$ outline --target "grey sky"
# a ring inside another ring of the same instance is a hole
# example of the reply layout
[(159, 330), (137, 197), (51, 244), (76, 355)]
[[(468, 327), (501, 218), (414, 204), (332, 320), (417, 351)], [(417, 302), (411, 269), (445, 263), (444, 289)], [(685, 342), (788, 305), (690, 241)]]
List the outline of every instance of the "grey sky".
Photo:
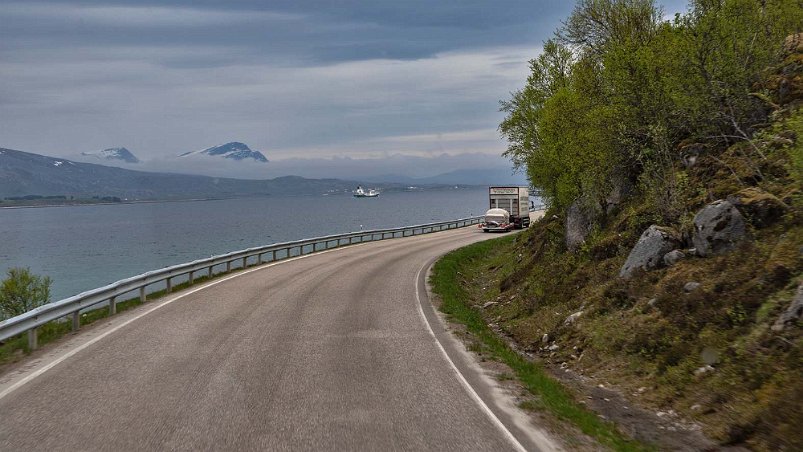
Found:
[[(62, 156), (114, 146), (126, 146), (141, 158), (154, 160), (228, 141), (241, 141), (265, 153), (269, 159), (350, 157), (423, 156), (469, 153), (498, 154), (505, 148), (495, 129), (501, 118), (497, 103), (525, 82), (527, 60), (536, 56), (542, 43), (568, 14), (574, 4), (562, 1), (380, 1), (95, 1), (43, 2), (27, 0), (0, 4), (0, 146)], [(683, 9), (684, 2), (664, 2), (669, 13)]]

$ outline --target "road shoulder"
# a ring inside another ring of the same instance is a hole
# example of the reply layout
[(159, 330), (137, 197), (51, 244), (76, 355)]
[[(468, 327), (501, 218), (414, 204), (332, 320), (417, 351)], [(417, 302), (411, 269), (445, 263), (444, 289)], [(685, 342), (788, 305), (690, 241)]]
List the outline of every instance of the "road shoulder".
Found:
[(437, 258), (426, 263), (419, 272), (416, 278), (416, 293), (423, 320), (427, 325), (449, 361), (458, 374), (457, 378), (463, 379), (473, 397), (478, 397), (478, 401), (502, 431), (511, 437), (513, 443), (527, 450), (555, 451), (564, 449), (555, 439), (553, 434), (543, 427), (543, 417), (523, 410), (518, 405), (523, 401), (522, 397), (526, 391), (512, 380), (507, 380), (503, 385), (495, 376), (506, 373), (504, 364), (488, 361), (481, 361), (466, 348), (466, 342), (458, 339), (460, 325), (449, 322), (442, 313), (436, 310), (437, 296), (433, 294), (428, 282), (432, 267)]

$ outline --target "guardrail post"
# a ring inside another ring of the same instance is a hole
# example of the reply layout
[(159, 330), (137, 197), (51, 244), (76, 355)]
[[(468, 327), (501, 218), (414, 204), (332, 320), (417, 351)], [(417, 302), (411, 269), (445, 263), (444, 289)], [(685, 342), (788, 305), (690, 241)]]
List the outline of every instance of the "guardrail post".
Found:
[(28, 338), (28, 348), (32, 351), (37, 349), (38, 347), (38, 328), (33, 328), (27, 331)]
[(139, 288), (139, 295), (140, 301), (141, 303), (145, 303), (147, 301), (146, 294), (146, 287), (144, 286)]
[(242, 260), (242, 267), (244, 270), (247, 266), (247, 257), (243, 257)]
[(116, 313), (116, 297), (111, 297), (109, 301), (109, 315), (115, 315)]
[(231, 261), (227, 261), (226, 264), (226, 273), (229, 273), (231, 270)]
[(271, 252), (271, 261), (275, 261), (276, 259), (276, 251), (274, 250), (272, 251)]
[(261, 253), (259, 254), (258, 255), (258, 263), (259, 265), (263, 264), (263, 254)]
[(72, 331), (74, 332), (79, 330), (80, 326), (80, 312), (76, 311), (71, 314), (72, 319)]
[(172, 291), (172, 282), (170, 277), (169, 277), (167, 278), (166, 279), (166, 293), (171, 293)]
[(194, 273), (195, 272), (191, 271), (189, 273), (189, 285), (193, 285), (194, 283)]
[(210, 280), (213, 276), (213, 267), (211, 266), (209, 267), (208, 268), (208, 277)]

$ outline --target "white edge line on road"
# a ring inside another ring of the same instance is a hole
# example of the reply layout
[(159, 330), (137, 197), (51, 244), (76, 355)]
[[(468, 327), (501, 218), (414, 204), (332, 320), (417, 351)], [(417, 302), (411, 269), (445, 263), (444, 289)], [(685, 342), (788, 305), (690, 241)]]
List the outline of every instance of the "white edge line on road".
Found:
[(527, 452), (526, 448), (517, 439), (497, 416), (492, 411), (466, 379), (452, 360), (435, 334), (423, 310), (421, 298), (419, 292), (419, 280), (422, 272), (431, 263), (425, 263), (418, 271), (415, 278), (415, 292), (419, 314), (428, 331), (437, 345), (440, 352), (457, 376), (459, 381), (466, 391), (488, 417), (497, 428), (502, 432), (505, 437), (518, 451)]
[(189, 295), (240, 276), (282, 264), (321, 254), (357, 247), (376, 242), (366, 242), (347, 246), (340, 247), (299, 256), (259, 266), (252, 269), (239, 272), (233, 275), (214, 280), (199, 287), (180, 294), (153, 307), (118, 325), (71, 350), (14, 383), (0, 393), (0, 400), (34, 379), (43, 374), (60, 363), (71, 357), (102, 339), (135, 321), (157, 310)]

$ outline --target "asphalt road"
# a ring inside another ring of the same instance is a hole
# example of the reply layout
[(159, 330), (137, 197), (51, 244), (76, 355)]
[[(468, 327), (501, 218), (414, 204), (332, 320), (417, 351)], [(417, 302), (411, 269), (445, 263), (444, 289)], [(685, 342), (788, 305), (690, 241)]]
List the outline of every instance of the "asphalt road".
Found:
[[(430, 311), (426, 321), (418, 299), (432, 311), (425, 293), (421, 294), (422, 269), (446, 251), (490, 237), (471, 227), (464, 229), (348, 247), (256, 269), (143, 306), (78, 335), (10, 375), (0, 378), (0, 450), (475, 450), (549, 449), (550, 443), (534, 444), (501, 410), (471, 363), (457, 363), (458, 373), (429, 328), (443, 336), (443, 328)], [(454, 356), (454, 343), (444, 346)], [(475, 387), (468, 389), (462, 376)]]

